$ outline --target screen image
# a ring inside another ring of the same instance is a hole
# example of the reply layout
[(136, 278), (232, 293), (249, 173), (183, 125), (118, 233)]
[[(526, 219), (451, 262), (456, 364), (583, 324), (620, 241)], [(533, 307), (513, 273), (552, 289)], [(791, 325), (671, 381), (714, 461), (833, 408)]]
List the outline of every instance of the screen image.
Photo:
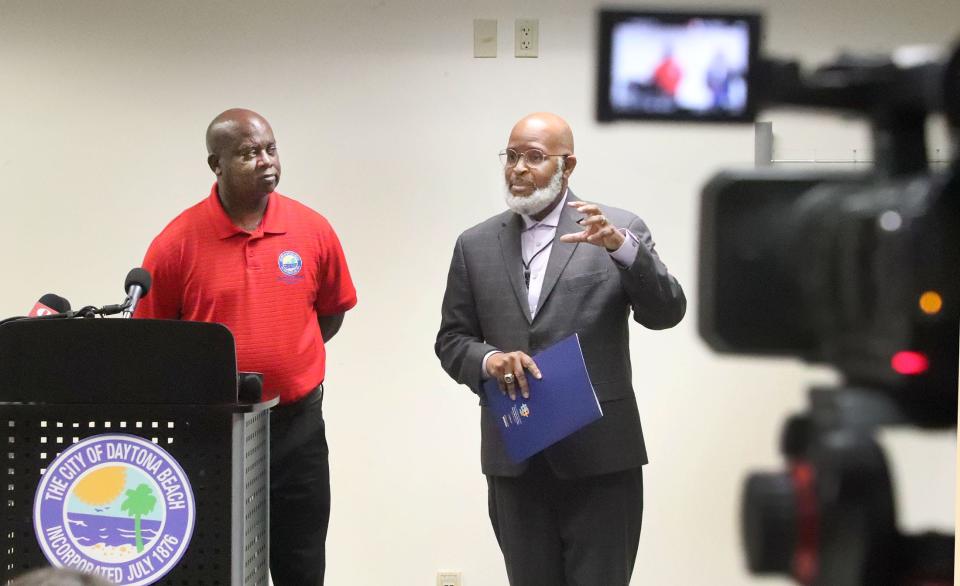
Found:
[(598, 113), (601, 120), (622, 118), (750, 121), (754, 115), (750, 92), (750, 76), (756, 50), (756, 19), (751, 17), (703, 16), (672, 14), (636, 14), (604, 12), (601, 16), (600, 92)]

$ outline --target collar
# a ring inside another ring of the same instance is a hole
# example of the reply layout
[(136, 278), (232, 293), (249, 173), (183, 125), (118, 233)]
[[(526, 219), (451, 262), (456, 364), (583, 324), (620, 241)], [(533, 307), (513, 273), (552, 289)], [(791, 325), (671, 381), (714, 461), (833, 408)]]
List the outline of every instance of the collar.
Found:
[(238, 234), (281, 234), (286, 233), (287, 229), (285, 216), (280, 208), (280, 193), (272, 192), (268, 197), (268, 201), (264, 216), (259, 226), (253, 232), (248, 232), (234, 224), (224, 209), (218, 193), (218, 185), (215, 181), (206, 202), (209, 216), (213, 224), (218, 238), (222, 240)]
[(567, 187), (560, 202), (543, 220), (538, 221), (527, 215), (521, 215), (523, 222), (523, 231), (529, 230), (534, 227), (539, 226), (554, 228), (558, 226), (560, 217), (564, 208), (569, 195), (569, 189)]

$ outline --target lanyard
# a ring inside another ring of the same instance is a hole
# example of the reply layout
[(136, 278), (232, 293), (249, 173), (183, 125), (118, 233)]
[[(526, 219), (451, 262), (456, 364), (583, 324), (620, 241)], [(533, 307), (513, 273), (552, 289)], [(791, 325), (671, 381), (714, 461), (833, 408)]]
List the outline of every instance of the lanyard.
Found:
[(521, 254), (521, 262), (523, 266), (524, 270), (524, 279), (526, 287), (529, 289), (530, 279), (531, 274), (530, 267), (534, 259), (545, 250), (552, 245), (553, 241), (551, 239), (550, 241), (534, 253), (531, 257), (529, 261), (524, 262)]

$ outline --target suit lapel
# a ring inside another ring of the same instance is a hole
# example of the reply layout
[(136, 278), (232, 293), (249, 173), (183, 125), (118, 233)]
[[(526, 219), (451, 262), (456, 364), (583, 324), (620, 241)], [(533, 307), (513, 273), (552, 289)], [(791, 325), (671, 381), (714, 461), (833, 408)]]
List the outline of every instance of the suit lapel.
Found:
[(543, 307), (558, 281), (561, 274), (567, 265), (579, 243), (564, 243), (559, 240), (560, 236), (582, 231), (582, 227), (576, 223), (578, 215), (572, 208), (566, 205), (567, 202), (578, 200), (571, 190), (563, 203), (563, 207), (554, 238), (537, 307), (537, 316), (541, 315)]
[(522, 252), (520, 238), (523, 221), (520, 215), (511, 213), (509, 218), (503, 224), (499, 236), (501, 252), (508, 277), (518, 302), (528, 323), (532, 322), (527, 295), (527, 289), (523, 279), (523, 266), (521, 256)]

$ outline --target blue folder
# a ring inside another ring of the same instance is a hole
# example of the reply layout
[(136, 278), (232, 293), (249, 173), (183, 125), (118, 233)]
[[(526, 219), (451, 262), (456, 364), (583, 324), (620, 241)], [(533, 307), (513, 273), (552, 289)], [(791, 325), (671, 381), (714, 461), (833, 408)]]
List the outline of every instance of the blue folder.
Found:
[(603, 416), (601, 407), (587, 371), (578, 336), (574, 334), (532, 356), (542, 375), (542, 379), (535, 379), (529, 372), (525, 372), (530, 391), (530, 399), (524, 399), (517, 388), (517, 400), (512, 400), (501, 392), (496, 379), (488, 379), (483, 386), (489, 407), (495, 413), (508, 455), (513, 461), (519, 463)]

